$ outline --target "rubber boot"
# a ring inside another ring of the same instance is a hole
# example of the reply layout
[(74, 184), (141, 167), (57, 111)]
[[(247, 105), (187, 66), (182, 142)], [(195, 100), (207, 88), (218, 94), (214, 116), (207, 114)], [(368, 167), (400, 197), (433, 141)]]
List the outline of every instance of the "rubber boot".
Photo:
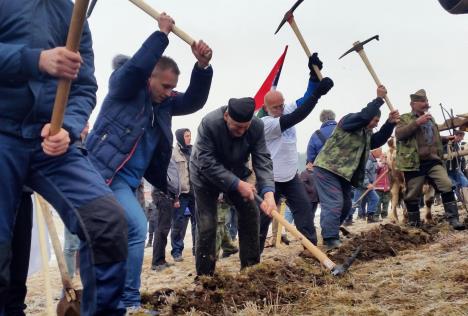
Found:
[(417, 203), (405, 202), (407, 208), (408, 216), (408, 225), (414, 227), (421, 227), (421, 221), (420, 214), (419, 203)]
[(367, 216), (367, 223), (377, 223), (378, 221), (378, 219), (377, 221), (373, 213), (368, 213)]
[(467, 227), (463, 224), (459, 222), (459, 216), (457, 202), (454, 201), (450, 202), (444, 203), (444, 208), (447, 220), (452, 227), (456, 230), (465, 230)]

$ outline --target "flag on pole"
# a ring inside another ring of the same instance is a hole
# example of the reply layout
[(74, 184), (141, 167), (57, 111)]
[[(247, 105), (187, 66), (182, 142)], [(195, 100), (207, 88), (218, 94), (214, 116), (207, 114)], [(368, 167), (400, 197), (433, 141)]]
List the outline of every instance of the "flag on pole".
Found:
[(262, 106), (264, 102), (264, 97), (267, 92), (271, 90), (275, 90), (277, 86), (280, 76), (282, 68), (288, 48), (288, 46), (286, 46), (283, 53), (280, 57), (256, 94), (254, 98), (255, 102), (255, 111), (259, 110)]

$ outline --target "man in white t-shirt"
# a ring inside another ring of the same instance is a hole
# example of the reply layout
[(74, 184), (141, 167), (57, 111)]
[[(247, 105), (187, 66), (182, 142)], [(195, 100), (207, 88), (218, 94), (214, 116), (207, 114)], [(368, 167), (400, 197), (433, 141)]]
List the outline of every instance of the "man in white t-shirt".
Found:
[[(318, 244), (313, 220), (314, 214), (313, 208), (308, 198), (304, 186), (297, 173), (298, 157), (295, 125), (305, 119), (312, 111), (320, 97), (328, 92), (333, 87), (333, 81), (329, 78), (325, 78), (320, 82), (312, 68), (313, 64), (322, 69), (322, 63), (315, 52), (309, 60), (310, 77), (307, 90), (304, 96), (291, 104), (285, 105), (283, 95), (278, 91), (271, 91), (266, 94), (264, 100), (264, 108), (269, 115), (262, 117), (264, 125), (265, 139), (273, 161), (273, 169), (275, 184), (275, 197), (277, 204), (281, 196), (286, 197), (286, 202), (291, 209), (296, 226), (301, 233), (313, 243)], [(260, 232), (260, 245), (263, 249), (271, 218), (261, 213)]]

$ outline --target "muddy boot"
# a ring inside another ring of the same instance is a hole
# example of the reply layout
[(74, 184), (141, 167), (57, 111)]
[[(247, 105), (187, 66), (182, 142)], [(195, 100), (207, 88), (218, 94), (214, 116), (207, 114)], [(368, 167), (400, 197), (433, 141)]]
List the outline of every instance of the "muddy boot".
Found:
[(147, 247), (152, 247), (153, 239), (153, 235), (154, 235), (153, 233), (149, 233), (148, 242), (146, 246)]
[(421, 227), (421, 223), (419, 205), (418, 203), (414, 203), (406, 202), (408, 218), (408, 225), (414, 227)]
[(444, 208), (447, 220), (452, 227), (456, 230), (465, 230), (466, 226), (463, 224), (459, 222), (459, 217), (457, 203), (456, 201), (451, 201), (453, 202), (444, 203)]
[(326, 251), (330, 251), (339, 248), (341, 245), (342, 244), (340, 240), (335, 238), (331, 238), (327, 239), (324, 239), (324, 244)]
[(375, 218), (374, 214), (368, 214), (367, 217), (367, 223), (376, 223), (379, 221)]

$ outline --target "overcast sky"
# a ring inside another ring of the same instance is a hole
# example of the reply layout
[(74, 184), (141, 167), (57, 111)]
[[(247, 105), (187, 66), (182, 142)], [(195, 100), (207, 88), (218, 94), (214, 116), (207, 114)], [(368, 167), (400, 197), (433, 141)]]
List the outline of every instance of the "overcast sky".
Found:
[[(340, 60), (339, 56), (351, 47), (353, 42), (379, 34), (382, 40), (371, 42), (366, 47), (366, 52), (378, 75), (388, 90), (390, 101), (403, 113), (410, 111), (408, 95), (421, 88), (426, 89), (432, 107), (431, 112), (439, 123), (443, 120), (438, 104), (442, 103), (457, 113), (467, 113), (468, 15), (457, 16), (448, 14), (436, 0), (353, 0), (305, 0), (296, 11), (295, 19), (311, 51), (317, 51), (324, 64), (323, 74), (332, 78), (336, 86), (322, 99), (309, 117), (297, 126), (298, 136), (298, 151), (305, 152), (309, 136), (320, 126), (318, 115), (322, 109), (333, 109), (339, 117), (351, 112), (356, 112), (376, 96), (376, 89), (373, 80), (357, 54), (351, 54)], [(225, 0), (146, 0), (158, 11), (165, 11), (175, 19), (177, 25), (196, 39), (204, 39), (213, 49), (214, 78), (208, 101), (203, 109), (193, 115), (173, 118), (173, 130), (187, 126), (195, 133), (201, 118), (213, 109), (226, 104), (229, 98), (251, 96), (255, 94), (285, 47), (289, 48), (278, 87), (287, 100), (295, 100), (304, 93), (308, 78), (307, 58), (294, 34), (287, 23), (277, 35), (273, 34), (284, 14), (293, 4), (295, 0)], [(107, 89), (107, 83), (111, 70), (111, 61), (114, 55), (121, 53), (132, 55), (152, 32), (158, 29), (157, 22), (127, 0), (99, 0), (89, 22), (93, 34), (96, 70), (99, 87), (97, 107), (91, 119), (95, 119)], [(195, 59), (189, 46), (171, 33), (169, 46), (165, 53), (177, 61), (181, 70), (177, 90), (185, 91)], [(383, 117), (388, 116), (388, 109), (383, 106)]]

